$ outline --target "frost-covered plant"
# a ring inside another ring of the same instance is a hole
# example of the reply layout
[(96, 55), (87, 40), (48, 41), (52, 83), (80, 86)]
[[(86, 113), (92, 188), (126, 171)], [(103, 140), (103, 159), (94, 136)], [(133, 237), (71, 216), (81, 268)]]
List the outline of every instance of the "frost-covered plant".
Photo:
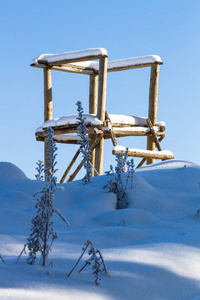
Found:
[(77, 133), (80, 138), (82, 138), (78, 142), (80, 145), (80, 152), (82, 153), (83, 157), (82, 163), (85, 169), (86, 173), (83, 179), (82, 178), (83, 184), (85, 184), (90, 183), (90, 179), (92, 172), (92, 167), (90, 162), (91, 158), (89, 147), (89, 142), (90, 140), (87, 134), (88, 130), (86, 126), (87, 124), (84, 117), (83, 116), (83, 112), (82, 103), (79, 101), (78, 100), (76, 104), (77, 106), (78, 115), (77, 119), (79, 124)]
[(44, 169), (44, 163), (40, 160), (35, 164), (37, 164), (36, 171), (37, 169), (37, 174), (35, 176), (37, 180), (42, 181), (44, 177), (43, 175)]
[[(129, 203), (125, 200), (126, 198), (126, 191), (128, 184), (130, 178), (131, 180), (131, 189), (133, 186), (134, 162), (132, 158), (131, 161), (127, 161), (128, 155), (128, 147), (125, 152), (124, 157), (122, 152), (118, 153), (115, 154), (115, 159), (117, 163), (115, 167), (115, 173), (112, 165), (110, 166), (110, 170), (106, 172), (107, 176), (111, 176), (111, 178), (108, 182), (103, 188), (108, 190), (108, 192), (112, 192), (116, 194), (117, 199), (117, 203), (116, 208), (119, 209), (126, 208), (128, 204)], [(127, 175), (125, 185), (123, 182), (122, 177), (122, 173), (123, 173), (126, 166), (127, 166)]]
[(82, 248), (83, 251), (77, 262), (73, 268), (68, 275), (68, 277), (69, 277), (76, 267), (82, 258), (88, 248), (89, 259), (87, 259), (84, 265), (80, 270), (79, 273), (88, 265), (92, 265), (93, 274), (95, 278), (95, 282), (98, 286), (99, 284), (100, 278), (100, 274), (104, 272), (107, 274), (108, 274), (103, 257), (100, 251), (94, 247), (93, 243), (92, 243), (89, 238), (85, 243), (85, 247)]
[[(34, 264), (35, 262), (37, 252), (41, 252), (42, 264), (45, 267), (46, 259), (51, 249), (54, 240), (58, 238), (56, 231), (54, 231), (52, 218), (54, 213), (57, 213), (67, 225), (69, 225), (65, 218), (54, 207), (54, 193), (61, 188), (56, 186), (57, 179), (55, 175), (56, 171), (55, 167), (56, 163), (56, 151), (57, 149), (56, 144), (53, 138), (53, 130), (48, 126), (46, 135), (47, 147), (48, 161), (50, 165), (44, 172), (48, 180), (42, 190), (34, 195), (34, 200), (37, 202), (35, 206), (36, 210), (32, 219), (32, 223), (29, 237), (27, 240), (27, 244), (29, 252), (29, 256), (28, 261), (29, 264)], [(37, 169), (38, 173), (40, 172), (40, 168)]]

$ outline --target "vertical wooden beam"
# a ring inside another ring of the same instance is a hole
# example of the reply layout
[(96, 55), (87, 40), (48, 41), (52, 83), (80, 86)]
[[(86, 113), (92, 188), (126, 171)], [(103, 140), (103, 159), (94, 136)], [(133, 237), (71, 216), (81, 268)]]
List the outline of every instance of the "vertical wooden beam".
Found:
[[(45, 122), (53, 118), (52, 99), (52, 84), (51, 73), (51, 69), (49, 68), (45, 68), (43, 69), (44, 79), (44, 122)], [(47, 157), (47, 144), (45, 141), (44, 146), (44, 156), (45, 168), (49, 167), (49, 163)], [(45, 179), (46, 181), (46, 178)]]
[[(91, 76), (90, 74), (90, 78), (89, 95), (89, 113), (92, 114), (97, 114), (97, 99), (98, 81), (98, 75), (96, 74), (92, 74)], [(95, 163), (95, 149), (94, 149), (91, 154), (91, 163), (94, 167)], [(94, 143), (95, 139), (95, 135), (91, 135), (93, 134), (89, 135), (90, 140), (89, 145), (90, 148), (93, 143)], [(92, 169), (92, 173), (91, 175), (93, 178), (94, 174), (94, 169)]]
[[(107, 73), (107, 57), (103, 57), (99, 59), (99, 75), (98, 94), (98, 107), (97, 111), (98, 119), (102, 121), (103, 123), (105, 120), (105, 111), (106, 97), (106, 93)], [(102, 138), (99, 144), (96, 149), (95, 166), (96, 169), (100, 175), (102, 174), (103, 170), (103, 154), (104, 142), (104, 138)]]
[[(149, 117), (151, 121), (153, 126), (156, 124), (157, 112), (157, 107), (158, 89), (159, 69), (159, 64), (156, 63), (151, 66), (150, 86), (149, 89), (149, 106), (148, 117)], [(155, 139), (151, 136), (148, 136), (147, 139), (147, 150), (152, 150), (154, 151), (156, 146), (154, 140)], [(155, 162), (155, 159), (152, 159), (148, 158), (147, 160), (147, 164), (151, 164)]]

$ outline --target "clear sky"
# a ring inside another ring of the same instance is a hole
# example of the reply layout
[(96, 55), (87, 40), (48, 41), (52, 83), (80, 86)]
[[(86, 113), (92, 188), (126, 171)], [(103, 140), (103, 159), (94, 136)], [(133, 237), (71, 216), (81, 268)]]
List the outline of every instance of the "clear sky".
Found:
[[(1, 141), (0, 160), (14, 163), (24, 171), (28, 177), (34, 178), (36, 161), (43, 158), (43, 143), (36, 142), (34, 133), (36, 128), (43, 124), (43, 78), (42, 69), (30, 68), (30, 61), (42, 53), (57, 53), (91, 48), (102, 47), (107, 49), (109, 60), (155, 54), (161, 56), (164, 63), (161, 67), (160, 74), (158, 100), (158, 121), (166, 121), (166, 136), (162, 143), (162, 148), (173, 151), (175, 158), (188, 160), (200, 165), (200, 139), (199, 135), (200, 123), (200, 23), (200, 0), (138, 0), (116, 1), (47, 0), (34, 1), (20, 0), (0, 0), (0, 59), (1, 63), (0, 82), (1, 114), (0, 123)], [(109, 113), (118, 113), (147, 116), (149, 74), (150, 68), (141, 69), (108, 74), (107, 108)], [(54, 71), (52, 75), (53, 85), (54, 117), (76, 113), (76, 100), (82, 101), (85, 111), (88, 112), (88, 75), (71, 74)], [(58, 176), (59, 180), (73, 155), (76, 146), (66, 145), (60, 145), (58, 151)], [(146, 138), (138, 137), (119, 140), (120, 144), (131, 147), (145, 147)], [(111, 152), (112, 147), (110, 142), (106, 140), (104, 170), (109, 169), (109, 164), (114, 162)]]

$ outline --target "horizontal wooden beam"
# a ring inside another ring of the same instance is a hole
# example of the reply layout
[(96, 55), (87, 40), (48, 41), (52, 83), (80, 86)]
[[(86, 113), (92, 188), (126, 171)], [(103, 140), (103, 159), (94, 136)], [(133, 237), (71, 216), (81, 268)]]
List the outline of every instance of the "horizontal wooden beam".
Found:
[[(120, 71), (134, 69), (147, 67), (151, 67), (151, 66), (156, 63), (148, 63), (146, 64), (141, 64), (130, 66), (132, 65), (128, 66), (115, 67), (111, 67), (109, 68), (108, 66), (107, 72), (111, 72)], [(158, 62), (155, 64), (159, 64), (159, 65), (163, 64), (162, 62)]]
[[(138, 149), (129, 149), (128, 152), (128, 156), (135, 157), (147, 158), (158, 159), (165, 160), (169, 159), (173, 159), (174, 157), (172, 153), (171, 152), (167, 153), (165, 152), (167, 151), (159, 151), (158, 150), (156, 154), (155, 152), (157, 151), (151, 151), (145, 150), (142, 152), (142, 150), (138, 151)], [(123, 153), (123, 155), (125, 154), (125, 150), (116, 150), (114, 148), (112, 152), (113, 154), (118, 153)]]
[[(64, 72), (75, 73), (88, 75), (92, 75), (94, 74), (94, 70), (89, 68), (82, 67), (70, 65), (69, 66), (63, 65), (65, 66), (53, 66), (49, 67), (50, 69)], [(31, 64), (31, 67), (43, 68), (47, 68), (48, 66), (45, 64)]]
[(78, 62), (94, 60), (99, 59), (103, 57), (107, 57), (107, 55), (90, 55), (92, 56), (78, 57), (80, 58), (64, 59), (56, 60), (48, 63), (47, 61), (43, 60), (38, 60), (38, 63), (43, 63), (49, 66), (53, 66), (60, 65), (58, 66), (69, 63)]

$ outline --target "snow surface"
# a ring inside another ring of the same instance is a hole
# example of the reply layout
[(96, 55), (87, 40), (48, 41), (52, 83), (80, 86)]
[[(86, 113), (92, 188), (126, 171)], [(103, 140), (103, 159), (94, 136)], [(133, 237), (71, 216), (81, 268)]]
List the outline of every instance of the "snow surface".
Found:
[[(103, 48), (92, 48), (94, 49), (79, 50), (81, 51), (66, 52), (58, 54), (42, 54), (38, 57), (32, 60), (30, 64), (31, 65), (37, 65), (45, 62), (50, 63), (62, 61), (67, 60), (72, 60), (86, 57), (91, 56), (97, 57), (100, 55), (106, 55), (107, 57), (107, 50)], [(162, 59), (157, 55), (146, 55), (148, 56), (134, 57), (128, 58), (115, 60), (111, 61), (108, 61), (107, 65), (107, 69), (108, 71), (113, 69), (130, 67), (134, 67), (140, 65), (146, 65), (156, 63), (162, 63)], [(80, 67), (92, 69), (96, 71), (99, 71), (99, 62), (97, 61), (85, 61), (81, 62), (75, 62), (70, 64), (75, 66)]]
[[(51, 127), (66, 126), (71, 125), (78, 124), (78, 119), (77, 121), (78, 115), (79, 114), (73, 114), (75, 115), (62, 116), (64, 117), (52, 119), (45, 122), (42, 127), (44, 129), (50, 126)], [(83, 118), (85, 118), (85, 122), (90, 125), (97, 126), (101, 125), (102, 123), (97, 117), (96, 115), (92, 114), (83, 114)]]
[[(110, 61), (108, 61), (107, 65), (107, 69), (108, 71), (113, 69), (118, 68), (134, 67), (140, 65), (144, 65), (156, 63), (162, 63), (162, 59), (157, 55), (148, 55), (146, 56), (136, 57), (121, 59)], [(80, 62), (74, 63), (72, 64), (81, 67), (89, 68), (99, 71), (99, 62), (95, 61), (83, 61), (85, 62)]]
[[(126, 126), (124, 125), (135, 126), (141, 126), (146, 127), (147, 125), (147, 118), (128, 115), (112, 114), (109, 115), (112, 124), (115, 125), (121, 125)], [(38, 132), (49, 127), (49, 126), (54, 128), (55, 127), (73, 125), (79, 124), (77, 119), (78, 115), (76, 114), (75, 114), (73, 115), (64, 116), (59, 118), (54, 118), (45, 122), (42, 126), (42, 127), (37, 128), (36, 132)], [(97, 115), (91, 114), (83, 114), (83, 118), (84, 117), (87, 124), (94, 126), (99, 126), (103, 123), (98, 119)], [(156, 123), (157, 126), (165, 126), (165, 122), (161, 121)]]
[[(32, 200), (34, 193), (41, 190), (44, 182), (28, 179), (22, 171), (11, 163), (0, 163), (0, 227), (0, 252), (7, 264), (0, 261), (1, 272), (0, 289), (0, 299), (18, 300), (29, 299), (110, 299), (153, 300), (157, 299), (172, 300), (200, 300), (200, 218), (196, 217), (197, 211), (200, 207), (200, 167), (187, 161), (177, 160), (170, 160), (137, 169), (134, 175), (134, 189), (127, 189), (128, 209), (115, 210), (116, 196), (102, 189), (109, 179), (106, 175), (93, 178), (91, 184), (84, 186), (81, 181), (63, 184), (65, 191), (58, 191), (55, 195), (55, 207), (59, 209), (71, 224), (68, 228), (57, 216), (54, 221), (54, 226), (60, 238), (54, 242), (52, 250), (49, 256), (49, 262), (53, 261), (53, 268), (40, 266), (38, 260), (34, 267), (26, 264), (27, 253), (22, 256), (19, 262), (15, 264), (16, 260), (24, 245), (28, 236), (34, 205)], [(110, 276), (103, 275), (99, 287), (94, 284), (91, 268), (87, 267), (79, 274), (78, 270), (83, 266), (86, 256), (68, 279), (67, 275), (81, 254), (84, 243), (89, 237), (93, 243), (102, 253)], [(117, 225), (125, 219), (125, 226)], [(127, 174), (123, 174), (124, 180)]]
[[(162, 63), (162, 59), (157, 55), (146, 55), (148, 56), (136, 57), (128, 58), (124, 59), (120, 59), (111, 61), (108, 61), (107, 65), (107, 69), (108, 71), (113, 69), (130, 67), (134, 67), (140, 65), (146, 65), (156, 63)], [(99, 62), (95, 61), (86, 61), (82, 62), (72, 63), (72, 65), (74, 65), (78, 67), (82, 67), (92, 69), (96, 71), (99, 71)], [(35, 61), (36, 64), (39, 61)]]
[(88, 57), (91, 56), (97, 57), (100, 56), (107, 55), (107, 50), (103, 48), (92, 48), (90, 49), (81, 50), (77, 51), (67, 52), (56, 54), (42, 54), (37, 58), (31, 61), (31, 65), (36, 63), (40, 62), (40, 61), (49, 63), (62, 61), (65, 60), (71, 60)]

